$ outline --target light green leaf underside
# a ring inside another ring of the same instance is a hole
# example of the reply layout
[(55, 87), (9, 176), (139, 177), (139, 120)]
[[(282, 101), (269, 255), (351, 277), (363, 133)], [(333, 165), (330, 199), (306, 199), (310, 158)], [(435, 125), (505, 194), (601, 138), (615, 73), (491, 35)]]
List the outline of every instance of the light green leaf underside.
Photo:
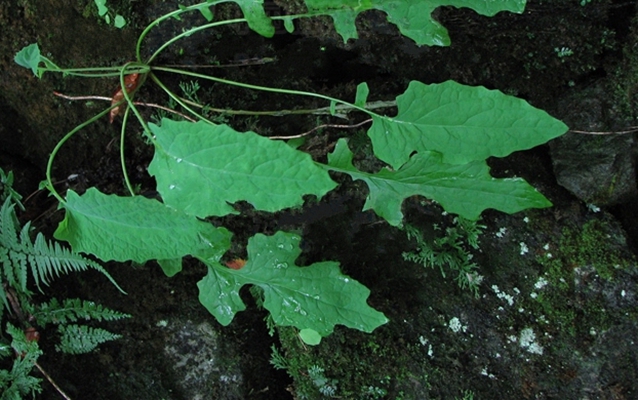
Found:
[(111, 260), (122, 261), (131, 260), (141, 263), (154, 259), (163, 260), (177, 259), (190, 254), (206, 254), (213, 248), (222, 253), (228, 248), (230, 234), (225, 228), (217, 228), (194, 217), (168, 207), (157, 201), (140, 196), (132, 197), (120, 197), (113, 195), (106, 195), (91, 187), (81, 196), (70, 189), (67, 193), (67, 201), (64, 205), (66, 212), (65, 217), (53, 235), (58, 239), (68, 241), (75, 251), (93, 254), (103, 260)]
[(283, 142), (270, 140), (252, 132), (240, 133), (225, 125), (213, 125), (203, 122), (192, 123), (183, 121), (179, 122), (163, 119), (161, 126), (150, 124), (151, 129), (156, 138), (156, 151), (148, 170), (157, 179), (157, 188), (166, 204), (193, 215), (201, 217), (227, 215), (236, 211), (228, 204), (242, 200), (249, 201), (257, 210), (274, 211), (303, 204), (303, 195), (312, 194), (321, 197), (336, 186), (326, 171), (316, 165), (308, 154), (296, 151)]
[(15, 55), (14, 60), (17, 64), (23, 67), (31, 69), (34, 75), (40, 77), (38, 67), (41, 60), (41, 55), (39, 47), (37, 43), (34, 43), (27, 46), (22, 49)]
[(405, 93), (397, 97), (398, 116), (394, 117), (373, 117), (373, 124), (368, 133), (372, 141), (375, 155), (396, 169), (407, 162), (412, 152), (437, 151), (443, 155), (443, 162), (451, 164), (462, 164), (477, 160), (484, 160), (491, 156), (504, 157), (515, 151), (528, 149), (544, 143), (565, 133), (568, 129), (566, 125), (542, 111), (533, 107), (523, 100), (481, 87), (472, 87), (449, 81), (439, 84), (426, 85), (420, 82), (412, 81)]
[(397, 226), (402, 220), (401, 205), (404, 199), (413, 195), (421, 195), (439, 202), (446, 211), (457, 214), (471, 220), (477, 219), (483, 210), (491, 208), (509, 213), (513, 213), (529, 208), (540, 208), (552, 206), (548, 200), (522, 179), (495, 179), (489, 175), (489, 168), (484, 161), (477, 161), (462, 165), (443, 164), (439, 152), (424, 152), (413, 155), (407, 163), (397, 171), (383, 170), (374, 174), (359, 171), (352, 164), (352, 154), (344, 139), (340, 139), (333, 153), (328, 155), (329, 163), (327, 168), (349, 174), (354, 179), (362, 180), (369, 186), (369, 194), (363, 210), (372, 209), (391, 224)]
[(294, 326), (300, 329), (313, 329), (324, 337), (332, 332), (336, 323), (367, 332), (370, 332), (387, 321), (384, 315), (368, 306), (366, 302), (370, 292), (366, 287), (341, 273), (336, 262), (320, 262), (307, 267), (299, 267), (294, 264), (295, 260), (301, 252), (299, 246), (300, 236), (279, 231), (273, 236), (257, 234), (248, 241), (248, 260), (243, 268), (236, 270), (223, 267), (217, 263), (209, 263), (209, 274), (197, 284), (200, 290), (200, 301), (224, 325), (229, 324), (235, 313), (246, 308), (237, 293), (243, 284), (254, 284), (264, 290), (264, 307), (269, 310), (275, 323), (280, 326)]
[(492, 16), (501, 11), (509, 11), (519, 13), (524, 11), (526, 0), (520, 0), (305, 0), (309, 13), (315, 14), (330, 15), (333, 19), (337, 31), (345, 41), (359, 37), (356, 31), (355, 20), (358, 14), (364, 11), (375, 9), (385, 12), (390, 23), (395, 24), (403, 35), (412, 39), (419, 45), (433, 45), (446, 46), (451, 43), (446, 29), (437, 22), (431, 15), (434, 10), (440, 6), (468, 7), (483, 15)]

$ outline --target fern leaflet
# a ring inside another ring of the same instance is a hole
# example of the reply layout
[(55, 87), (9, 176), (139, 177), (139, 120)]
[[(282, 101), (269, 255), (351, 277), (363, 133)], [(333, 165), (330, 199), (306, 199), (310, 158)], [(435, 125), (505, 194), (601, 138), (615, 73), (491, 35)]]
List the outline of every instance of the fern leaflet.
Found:
[(130, 315), (109, 309), (99, 304), (89, 301), (77, 299), (64, 299), (61, 305), (57, 299), (53, 298), (50, 302), (39, 304), (32, 314), (40, 326), (48, 323), (61, 324), (82, 320), (112, 321), (130, 317)]
[(56, 350), (69, 354), (82, 354), (87, 353), (93, 350), (100, 344), (109, 341), (118, 339), (122, 337), (121, 335), (112, 333), (106, 330), (99, 328), (94, 328), (83, 325), (78, 325), (72, 324), (70, 325), (62, 325), (58, 326), (58, 332), (61, 336), (60, 344), (55, 346)]

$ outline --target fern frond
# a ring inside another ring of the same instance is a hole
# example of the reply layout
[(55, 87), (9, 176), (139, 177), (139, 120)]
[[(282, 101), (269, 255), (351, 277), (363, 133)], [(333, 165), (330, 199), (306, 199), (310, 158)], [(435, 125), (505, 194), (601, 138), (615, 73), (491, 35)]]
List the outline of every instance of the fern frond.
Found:
[(7, 248), (7, 249), (16, 248), (19, 244), (17, 236), (17, 219), (10, 198), (6, 198), (0, 210), (0, 246)]
[(11, 271), (7, 271), (6, 277), (10, 286), (24, 293), (28, 293), (27, 284), (27, 257), (25, 253), (19, 249), (9, 249), (9, 258), (12, 265), (11, 267)]
[(10, 343), (5, 340), (5, 338), (1, 338), (3, 339), (0, 339), (0, 359), (11, 356), (12, 358), (15, 354), (12, 349)]
[(28, 341), (23, 331), (11, 324), (7, 324), (7, 331), (12, 337), (12, 341), (11, 346), (14, 352), (21, 355), (20, 357), (15, 357), (11, 370), (0, 370), (0, 399), (21, 399), (30, 393), (35, 397), (35, 393), (41, 392), (40, 379), (30, 376), (30, 374), (38, 358), (42, 353), (36, 341)]
[(15, 214), (14, 207), (9, 196), (4, 202), (0, 208), (0, 298), (3, 305), (0, 309), (0, 318), (5, 308), (10, 309), (4, 284), (24, 294), (29, 295), (29, 292), (26, 287), (26, 281), (27, 277), (26, 272), (27, 268), (26, 257), (20, 251), (20, 244), (18, 239), (17, 230), (18, 222)]
[(29, 234), (30, 223), (26, 223), (20, 234), (20, 241), (21, 247), (27, 258), (31, 267), (32, 274), (38, 287), (40, 282), (47, 284), (52, 279), (61, 275), (76, 271), (84, 271), (90, 268), (102, 273), (115, 286), (123, 293), (125, 293), (106, 270), (98, 263), (87, 258), (68, 249), (63, 247), (58, 242), (48, 242), (41, 233), (38, 233), (34, 243), (32, 243)]
[[(0, 305), (0, 319), (1, 321), (4, 315), (4, 310), (5, 308), (9, 309), (10, 306), (8, 302), (7, 296), (5, 290), (3, 283), (2, 285), (3, 280), (0, 274), (0, 301), (2, 302)], [(0, 248), (0, 265), (3, 265), (2, 256), (1, 252), (3, 248)]]
[(63, 324), (70, 322), (76, 322), (83, 319), (85, 320), (110, 321), (131, 317), (129, 314), (118, 312), (105, 307), (99, 304), (89, 301), (77, 299), (64, 299), (61, 305), (57, 299), (53, 298), (50, 302), (41, 304), (35, 307), (32, 314), (36, 319), (38, 325), (44, 326), (48, 323)]
[(70, 324), (72, 325), (62, 325), (58, 326), (58, 332), (61, 336), (60, 344), (55, 346), (57, 351), (59, 351), (70, 354), (82, 354), (90, 352), (96, 348), (99, 344), (121, 338), (121, 335), (115, 334), (100, 328), (94, 328), (82, 325)]
[(37, 287), (41, 290), (40, 283), (48, 284), (50, 280), (61, 275), (76, 271), (84, 271), (90, 268), (102, 273), (115, 286), (123, 293), (125, 293), (106, 270), (98, 263), (63, 247), (58, 242), (48, 242), (40, 232), (33, 243), (30, 237), (30, 223), (26, 223), (18, 235), (17, 220), (12, 203), (7, 198), (0, 209), (0, 260), (3, 270), (2, 279), (10, 286), (27, 294), (27, 270), (29, 265)]
[(20, 261), (16, 256), (20, 248), (20, 244), (17, 235), (17, 219), (14, 210), (9, 198), (7, 198), (0, 209), (0, 260), (2, 263), (3, 274), (2, 275), (3, 281), (14, 287), (19, 283), (17, 277), (22, 274), (16, 270), (27, 266)]

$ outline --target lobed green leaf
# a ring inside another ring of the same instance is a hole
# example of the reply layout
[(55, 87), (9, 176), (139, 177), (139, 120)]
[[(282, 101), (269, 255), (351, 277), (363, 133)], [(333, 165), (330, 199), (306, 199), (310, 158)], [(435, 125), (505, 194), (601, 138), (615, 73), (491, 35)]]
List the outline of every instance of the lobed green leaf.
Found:
[(526, 0), (387, 0), (305, 0), (309, 13), (315, 14), (328, 15), (332, 17), (337, 31), (345, 41), (349, 39), (358, 37), (355, 24), (355, 20), (358, 14), (368, 10), (376, 9), (385, 12), (389, 22), (396, 25), (403, 35), (412, 39), (419, 45), (433, 45), (446, 46), (451, 43), (446, 29), (433, 18), (432, 13), (437, 7), (444, 6), (468, 7), (483, 15), (492, 16), (501, 11), (509, 11), (519, 13), (524, 11)]
[(370, 332), (388, 321), (384, 315), (368, 306), (366, 302), (370, 292), (366, 287), (341, 273), (337, 262), (322, 262), (301, 268), (295, 265), (295, 260), (301, 252), (299, 246), (300, 236), (279, 231), (273, 236), (258, 234), (250, 239), (247, 247), (248, 253), (248, 260), (245, 266), (237, 271), (222, 266), (218, 263), (208, 263), (208, 274), (198, 285), (202, 304), (224, 325), (230, 323), (235, 313), (246, 308), (239, 296), (239, 289), (245, 284), (253, 284), (260, 287), (264, 294), (264, 307), (269, 310), (275, 323), (281, 326), (294, 326), (300, 329), (311, 329), (323, 336), (330, 334), (337, 323), (366, 332)]
[(401, 205), (404, 199), (413, 195), (421, 195), (439, 202), (445, 210), (471, 220), (477, 220), (483, 210), (491, 208), (509, 213), (513, 213), (529, 208), (541, 208), (551, 206), (551, 202), (522, 179), (495, 179), (489, 175), (489, 168), (483, 160), (461, 165), (444, 164), (440, 154), (435, 152), (422, 152), (414, 155), (397, 171), (383, 170), (374, 174), (359, 171), (352, 164), (353, 153), (348, 149), (345, 139), (340, 139), (337, 144), (333, 153), (328, 156), (329, 162), (327, 168), (348, 174), (354, 179), (362, 180), (369, 186), (369, 194), (363, 210), (373, 209), (377, 214), (388, 221), (391, 225), (398, 226), (402, 221)]
[(245, 310), (245, 305), (239, 294), (239, 291), (246, 281), (242, 279), (232, 270), (227, 267), (215, 262), (206, 262), (208, 269), (207, 275), (201, 280), (197, 284), (199, 291), (199, 301), (217, 320), (221, 324), (225, 326), (229, 325), (237, 312)]

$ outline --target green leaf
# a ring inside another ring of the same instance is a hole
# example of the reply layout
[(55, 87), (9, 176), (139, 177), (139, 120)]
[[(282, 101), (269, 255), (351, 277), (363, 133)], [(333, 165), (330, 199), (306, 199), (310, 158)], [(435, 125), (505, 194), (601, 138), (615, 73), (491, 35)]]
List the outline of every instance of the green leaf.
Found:
[(337, 31), (345, 41), (352, 38), (357, 38), (355, 19), (359, 13), (373, 9), (384, 11), (387, 15), (387, 20), (397, 26), (402, 34), (412, 39), (419, 45), (434, 45), (445, 46), (451, 43), (446, 29), (437, 22), (431, 15), (434, 10), (440, 6), (468, 7), (483, 15), (492, 16), (501, 11), (507, 11), (522, 13), (525, 7), (526, 0), (500, 0), (496, 1), (476, 0), (305, 0), (309, 13), (314, 14), (330, 15), (333, 19)]
[(315, 164), (309, 155), (295, 150), (281, 141), (274, 141), (250, 132), (240, 133), (225, 125), (212, 125), (201, 121), (196, 123), (163, 119), (161, 126), (149, 124), (156, 138), (156, 152), (148, 170), (157, 179), (157, 188), (166, 204), (198, 217), (222, 216), (236, 211), (228, 204), (243, 200), (248, 201), (260, 210), (274, 211), (303, 204), (303, 194), (313, 194), (320, 197), (336, 186), (325, 170)]
[(320, 262), (300, 269), (294, 262), (301, 252), (299, 246), (300, 236), (279, 231), (273, 236), (258, 234), (250, 239), (247, 247), (248, 260), (245, 266), (237, 271), (222, 266), (218, 263), (208, 263), (208, 274), (198, 285), (202, 304), (224, 325), (229, 324), (235, 313), (246, 308), (239, 296), (239, 290), (245, 284), (253, 284), (260, 287), (264, 294), (264, 307), (269, 310), (275, 323), (281, 326), (294, 326), (300, 329), (312, 329), (322, 336), (330, 335), (337, 323), (367, 332), (369, 332), (388, 321), (383, 314), (369, 307), (366, 302), (370, 292), (366, 287), (341, 273), (336, 262)]
[(320, 344), (322, 337), (319, 333), (311, 329), (305, 328), (307, 329), (304, 329), (300, 330), (299, 335), (303, 342), (309, 345), (314, 346)]
[(84, 354), (93, 351), (98, 345), (109, 341), (116, 340), (123, 336), (119, 334), (114, 334), (101, 328), (96, 328), (82, 325), (72, 324), (67, 325), (59, 325), (57, 330), (60, 337), (60, 343), (55, 346), (56, 350), (62, 352), (69, 354)]
[(182, 261), (181, 257), (176, 259), (158, 260), (157, 261), (163, 271), (167, 277), (171, 277), (179, 273), (182, 269)]
[(284, 23), (284, 27), (288, 33), (293, 33), (295, 29), (294, 23), (292, 18), (284, 16), (283, 21)]
[(208, 22), (212, 22), (214, 17), (213, 13), (210, 8), (211, 6), (212, 5), (208, 4), (202, 3), (204, 4), (200, 4), (197, 8), (204, 17)]
[(98, 15), (102, 17), (107, 14), (108, 10), (106, 3), (107, 0), (94, 0), (94, 2), (96, 6), (98, 9)]
[(234, 270), (215, 262), (206, 262), (208, 269), (207, 275), (197, 283), (199, 290), (199, 301), (218, 321), (222, 325), (226, 326), (230, 324), (236, 313), (245, 310), (245, 305), (239, 296), (239, 291), (246, 282), (235, 275)]
[(38, 66), (41, 60), (41, 55), (39, 47), (37, 43), (34, 43), (27, 46), (22, 49), (15, 55), (14, 60), (17, 64), (23, 67), (31, 69), (34, 75), (39, 78), (41, 77), (41, 73), (39, 71)]
[(121, 29), (122, 28), (126, 25), (126, 21), (124, 17), (118, 14), (118, 15), (115, 16), (114, 22), (114, 26)]
[(354, 104), (361, 107), (365, 107), (365, 105), (367, 101), (367, 97), (369, 93), (369, 89), (367, 83), (363, 82), (364, 83), (360, 83), (357, 87), (356, 95)]
[(250, 28), (261, 35), (269, 38), (275, 35), (275, 29), (271, 19), (266, 15), (262, 0), (232, 0), (239, 5)]
[(306, 142), (306, 138), (304, 137), (298, 137), (300, 138), (295, 138), (287, 140), (286, 143), (289, 146), (294, 149), (296, 149), (298, 148)]
[(340, 139), (337, 144), (333, 153), (328, 156), (329, 164), (327, 168), (348, 174), (354, 179), (363, 180), (368, 186), (370, 191), (363, 210), (373, 209), (377, 214), (387, 220), (391, 225), (398, 226), (402, 221), (401, 205), (404, 199), (413, 195), (421, 195), (439, 202), (445, 210), (471, 220), (476, 220), (484, 209), (493, 208), (510, 214), (529, 208), (540, 208), (552, 206), (548, 200), (522, 179), (494, 179), (489, 174), (489, 168), (484, 161), (477, 161), (462, 165), (443, 164), (440, 154), (435, 152), (424, 152), (413, 155), (408, 162), (397, 171), (383, 170), (374, 174), (359, 171), (352, 164), (353, 153), (348, 149), (345, 139)]
[(397, 97), (398, 115), (394, 117), (373, 116), (373, 124), (368, 132), (373, 144), (375, 155), (397, 169), (406, 162), (414, 151), (436, 151), (442, 154), (444, 163), (462, 164), (477, 160), (484, 160), (491, 156), (504, 157), (515, 151), (533, 148), (565, 133), (568, 127), (560, 121), (533, 107), (523, 100), (481, 87), (472, 87), (449, 81), (439, 84), (426, 85), (413, 80), (404, 94)]
[(91, 187), (81, 196), (70, 189), (67, 193), (67, 201), (63, 206), (66, 210), (65, 218), (60, 224), (54, 234), (55, 238), (68, 241), (74, 250), (93, 254), (103, 260), (111, 260), (122, 261), (131, 260), (141, 263), (154, 259), (162, 260), (175, 259), (188, 255), (206, 254), (211, 251), (224, 252), (229, 247), (230, 234), (226, 229), (215, 227), (194, 217), (168, 207), (157, 201), (140, 196), (132, 197), (120, 197), (113, 195), (106, 195)]

